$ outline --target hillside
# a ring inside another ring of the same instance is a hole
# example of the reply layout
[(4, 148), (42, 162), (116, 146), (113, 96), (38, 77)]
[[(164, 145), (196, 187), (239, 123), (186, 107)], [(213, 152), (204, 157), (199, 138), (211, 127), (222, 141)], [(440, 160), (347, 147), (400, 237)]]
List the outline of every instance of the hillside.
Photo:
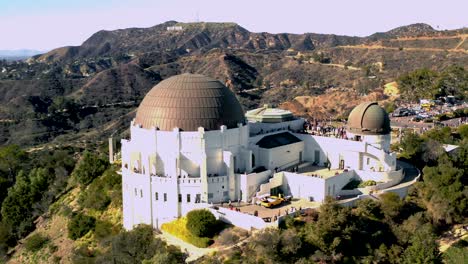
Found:
[(185, 72), (201, 73), (217, 78), (238, 94), (239, 99), (246, 109), (252, 108), (264, 103), (294, 105), (298, 115), (320, 117), (327, 116), (340, 117), (353, 106), (344, 97), (327, 103), (327, 107), (304, 105), (298, 107), (296, 98), (321, 96), (327, 98), (326, 92), (330, 88), (347, 93), (357, 103), (367, 98), (360, 96), (363, 85), (366, 91), (372, 91), (410, 71), (422, 68), (440, 71), (451, 65), (468, 66), (467, 29), (438, 31), (425, 24), (415, 24), (398, 28), (366, 37), (354, 37), (312, 33), (298, 34), (288, 34), (254, 33), (234, 23), (182, 23), (170, 21), (149, 28), (133, 28), (97, 32), (79, 46), (58, 48), (27, 60), (14, 62), (0, 61), (0, 144), (14, 143), (26, 146), (42, 144), (55, 140), (70, 143), (85, 140), (89, 137), (101, 139), (113, 133), (123, 134), (129, 125), (123, 121), (131, 120), (133, 112), (148, 90), (162, 79)]
[[(383, 193), (358, 201), (353, 208), (340, 206), (332, 197), (327, 197), (320, 207), (290, 216), (277, 228), (238, 232), (233, 228), (228, 227), (215, 238), (215, 242), (207, 249), (190, 248), (197, 253), (190, 263), (339, 263), (347, 262), (358, 263), (377, 260), (384, 263), (466, 263), (468, 251), (466, 234), (467, 206), (466, 188), (466, 155), (468, 151), (468, 125), (463, 125), (456, 129), (438, 127), (421, 134), (406, 133), (395, 149), (400, 149), (398, 156), (417, 165), (425, 177), (413, 187), (404, 200), (393, 192)], [(0, 177), (5, 180), (1, 186), (0, 260), (7, 263), (183, 263), (187, 258), (187, 253), (178, 246), (186, 244), (173, 237), (169, 240), (149, 226), (141, 226), (126, 232), (122, 227), (122, 181), (119, 172), (120, 164), (110, 165), (105, 158), (105, 145), (98, 146), (94, 143), (87, 146), (90, 152), (75, 148), (59, 147), (27, 153), (16, 147), (0, 147)], [(459, 150), (451, 154), (444, 152), (441, 144), (459, 144)], [(6, 163), (17, 177), (14, 183), (8, 180), (9, 172)], [(177, 246), (168, 246), (165, 241)]]

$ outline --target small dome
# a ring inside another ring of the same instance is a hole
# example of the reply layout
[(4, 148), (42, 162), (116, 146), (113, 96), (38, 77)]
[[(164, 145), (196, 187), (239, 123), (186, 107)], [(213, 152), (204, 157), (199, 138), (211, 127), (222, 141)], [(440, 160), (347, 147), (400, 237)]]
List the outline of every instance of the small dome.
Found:
[(349, 132), (355, 134), (376, 135), (389, 134), (391, 130), (390, 125), (390, 120), (388, 115), (384, 109), (377, 104), (377, 102), (365, 102), (367, 103), (362, 103), (355, 107), (351, 112), (348, 118), (347, 128)]
[(177, 127), (184, 131), (197, 131), (198, 127), (202, 127), (206, 130), (219, 130), (221, 125), (225, 125), (229, 128), (237, 127), (237, 123), (245, 123), (244, 113), (240, 104), (233, 92), (220, 82), (212, 78), (197, 74), (183, 74), (168, 78), (155, 86), (150, 90), (141, 103), (138, 109), (134, 123), (140, 125), (144, 128), (150, 128), (154, 127), (166, 131), (170, 131)]

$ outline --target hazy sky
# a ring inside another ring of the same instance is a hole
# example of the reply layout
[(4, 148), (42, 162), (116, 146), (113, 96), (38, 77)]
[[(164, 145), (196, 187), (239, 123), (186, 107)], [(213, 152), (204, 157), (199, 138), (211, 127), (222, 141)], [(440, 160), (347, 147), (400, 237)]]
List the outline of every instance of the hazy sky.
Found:
[(132, 27), (149, 27), (170, 20), (185, 22), (201, 21), (220, 22), (235, 22), (253, 32), (265, 31), (274, 33), (283, 32), (299, 33), (310, 32), (364, 36), (377, 32), (385, 31), (400, 26), (418, 22), (428, 23), (435, 28), (444, 29), (454, 29), (468, 26), (468, 0), (460, 0), (319, 0), (206, 0), (45, 0), (0, 0), (0, 49), (20, 49), (24, 48), (45, 50), (68, 45), (79, 45), (96, 31), (103, 29), (109, 30)]

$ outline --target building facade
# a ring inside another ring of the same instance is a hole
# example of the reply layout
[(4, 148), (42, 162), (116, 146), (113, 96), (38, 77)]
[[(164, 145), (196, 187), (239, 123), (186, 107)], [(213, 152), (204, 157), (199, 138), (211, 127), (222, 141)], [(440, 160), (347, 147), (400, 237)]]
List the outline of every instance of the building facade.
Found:
[[(236, 201), (252, 202), (259, 196), (279, 192), (299, 198), (320, 201), (328, 195), (336, 196), (351, 179), (374, 180), (380, 184), (392, 185), (398, 183), (403, 176), (396, 166), (396, 156), (389, 152), (390, 142), (390, 130), (388, 116), (376, 103), (361, 104), (351, 113), (348, 131), (350, 140), (340, 138), (308, 135), (304, 130), (304, 120), (293, 116), (290, 112), (265, 106), (248, 112), (247, 118), (234, 94), (219, 81), (201, 75), (183, 74), (166, 79), (154, 87), (144, 98), (130, 127), (131, 139), (122, 140), (122, 175), (124, 228), (129, 229), (138, 224), (149, 224), (156, 228), (162, 224), (182, 216), (193, 209), (204, 208), (213, 203)], [(313, 170), (326, 168), (336, 174), (319, 177)]]

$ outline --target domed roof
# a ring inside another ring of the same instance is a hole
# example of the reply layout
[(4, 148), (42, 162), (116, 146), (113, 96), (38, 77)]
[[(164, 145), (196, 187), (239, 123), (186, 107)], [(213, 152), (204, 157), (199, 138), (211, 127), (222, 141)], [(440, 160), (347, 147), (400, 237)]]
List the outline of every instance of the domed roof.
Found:
[(379, 135), (383, 134), (387, 134), (391, 132), (390, 124), (390, 120), (388, 115), (384, 109), (377, 104), (377, 102), (366, 102), (360, 104), (353, 109), (350, 114), (348, 118), (348, 131), (355, 134)]
[(154, 127), (160, 130), (171, 131), (176, 127), (184, 131), (197, 131), (199, 127), (203, 127), (207, 130), (215, 130), (220, 129), (220, 126), (225, 125), (229, 128), (237, 127), (237, 123), (245, 123), (244, 113), (240, 104), (233, 92), (220, 82), (212, 78), (197, 74), (181, 74), (164, 80), (152, 88), (145, 97), (141, 103), (137, 111), (134, 123), (140, 125), (144, 128), (150, 128)]

